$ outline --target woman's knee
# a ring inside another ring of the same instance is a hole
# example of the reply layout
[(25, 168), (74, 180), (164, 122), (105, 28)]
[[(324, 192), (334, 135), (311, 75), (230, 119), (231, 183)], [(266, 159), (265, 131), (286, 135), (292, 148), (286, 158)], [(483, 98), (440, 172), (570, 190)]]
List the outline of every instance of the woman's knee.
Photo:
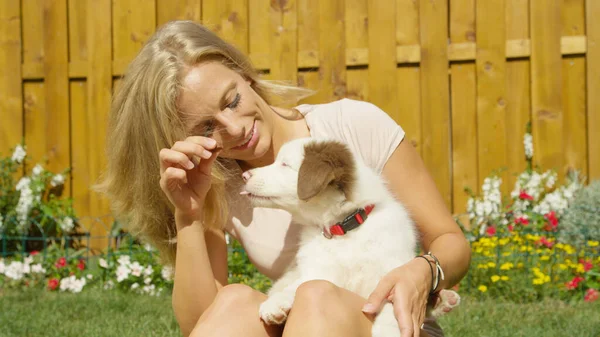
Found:
[(299, 286), (296, 292), (295, 299), (295, 303), (306, 304), (317, 309), (326, 305), (331, 305), (337, 303), (336, 299), (341, 298), (340, 289), (335, 285), (329, 281), (321, 280), (312, 280), (304, 283)]

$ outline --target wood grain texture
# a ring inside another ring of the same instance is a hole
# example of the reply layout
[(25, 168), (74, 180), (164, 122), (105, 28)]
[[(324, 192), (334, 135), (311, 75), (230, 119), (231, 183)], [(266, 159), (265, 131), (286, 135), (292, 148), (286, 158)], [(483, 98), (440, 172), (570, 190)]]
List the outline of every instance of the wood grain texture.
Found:
[(590, 181), (600, 178), (600, 95), (597, 94), (600, 92), (600, 19), (600, 2), (593, 0), (586, 0), (586, 23), (587, 45), (587, 62), (586, 66), (587, 84), (587, 124), (588, 128), (587, 133), (588, 155), (588, 176)]
[(423, 129), (423, 144), (422, 157), (448, 207), (452, 210), (451, 194), (451, 167), (450, 102), (449, 91), (447, 42), (448, 2), (439, 0), (420, 0), (420, 19), (421, 65), (421, 105)]
[(561, 25), (548, 25), (549, 22), (561, 22), (561, 6), (562, 0), (552, 0), (550, 1), (531, 1), (530, 5), (531, 21), (531, 39), (532, 43), (531, 62), (532, 104), (532, 129), (534, 145), (534, 163), (545, 169), (552, 169), (558, 171), (559, 179), (564, 176), (564, 157), (563, 153), (564, 143), (562, 89), (562, 61), (560, 49)]
[(2, 121), (0, 124), (0, 153), (2, 156), (10, 154), (11, 149), (22, 142), (23, 136), (23, 108), (21, 78), (21, 68), (23, 43), (21, 39), (21, 19), (19, 2), (13, 1), (1, 1), (0, 6), (0, 93), (1, 97), (0, 101), (0, 110), (2, 114)]

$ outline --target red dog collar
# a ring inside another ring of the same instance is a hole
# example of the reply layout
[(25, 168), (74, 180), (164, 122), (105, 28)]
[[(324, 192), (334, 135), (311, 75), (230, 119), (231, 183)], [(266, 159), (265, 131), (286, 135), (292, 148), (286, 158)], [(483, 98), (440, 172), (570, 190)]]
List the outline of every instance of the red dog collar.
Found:
[(345, 235), (349, 231), (356, 228), (362, 224), (367, 218), (370, 213), (373, 209), (375, 205), (371, 204), (363, 208), (358, 209), (347, 217), (341, 222), (339, 222), (334, 225), (330, 227), (328, 232), (322, 231), (324, 236), (329, 239), (334, 235), (338, 236)]

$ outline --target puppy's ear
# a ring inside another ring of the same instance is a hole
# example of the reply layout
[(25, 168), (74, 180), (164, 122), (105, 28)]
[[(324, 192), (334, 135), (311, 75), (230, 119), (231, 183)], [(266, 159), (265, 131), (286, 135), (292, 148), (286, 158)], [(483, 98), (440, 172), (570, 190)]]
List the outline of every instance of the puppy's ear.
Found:
[(322, 192), (324, 189), (333, 184), (343, 192), (348, 199), (354, 181), (355, 167), (350, 150), (346, 146), (341, 143), (333, 141), (312, 142), (305, 146), (305, 157), (299, 170), (298, 181), (298, 195), (301, 200), (307, 200)]
[(306, 156), (299, 170), (298, 179), (298, 198), (305, 201), (317, 195), (329, 185), (333, 181), (334, 177), (333, 168), (315, 156)]

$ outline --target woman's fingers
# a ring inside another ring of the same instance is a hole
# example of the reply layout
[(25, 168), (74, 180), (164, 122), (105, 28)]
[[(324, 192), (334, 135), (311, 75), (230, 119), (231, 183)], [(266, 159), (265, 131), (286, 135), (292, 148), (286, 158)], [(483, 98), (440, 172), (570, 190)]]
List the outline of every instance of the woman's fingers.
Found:
[(179, 168), (173, 167), (168, 167), (165, 171), (161, 178), (160, 183), (163, 188), (167, 190), (172, 191), (178, 188), (182, 184), (187, 184), (187, 175), (185, 170)]
[[(207, 160), (211, 158), (212, 152), (208, 151), (202, 144), (209, 147), (212, 143), (205, 141), (210, 139), (202, 137), (203, 139), (198, 139), (182, 141), (179, 141), (174, 144), (171, 149), (162, 149), (159, 154), (162, 174), (169, 167), (177, 165), (188, 170), (192, 169), (199, 164), (202, 159)], [(195, 160), (198, 156), (201, 160)]]

